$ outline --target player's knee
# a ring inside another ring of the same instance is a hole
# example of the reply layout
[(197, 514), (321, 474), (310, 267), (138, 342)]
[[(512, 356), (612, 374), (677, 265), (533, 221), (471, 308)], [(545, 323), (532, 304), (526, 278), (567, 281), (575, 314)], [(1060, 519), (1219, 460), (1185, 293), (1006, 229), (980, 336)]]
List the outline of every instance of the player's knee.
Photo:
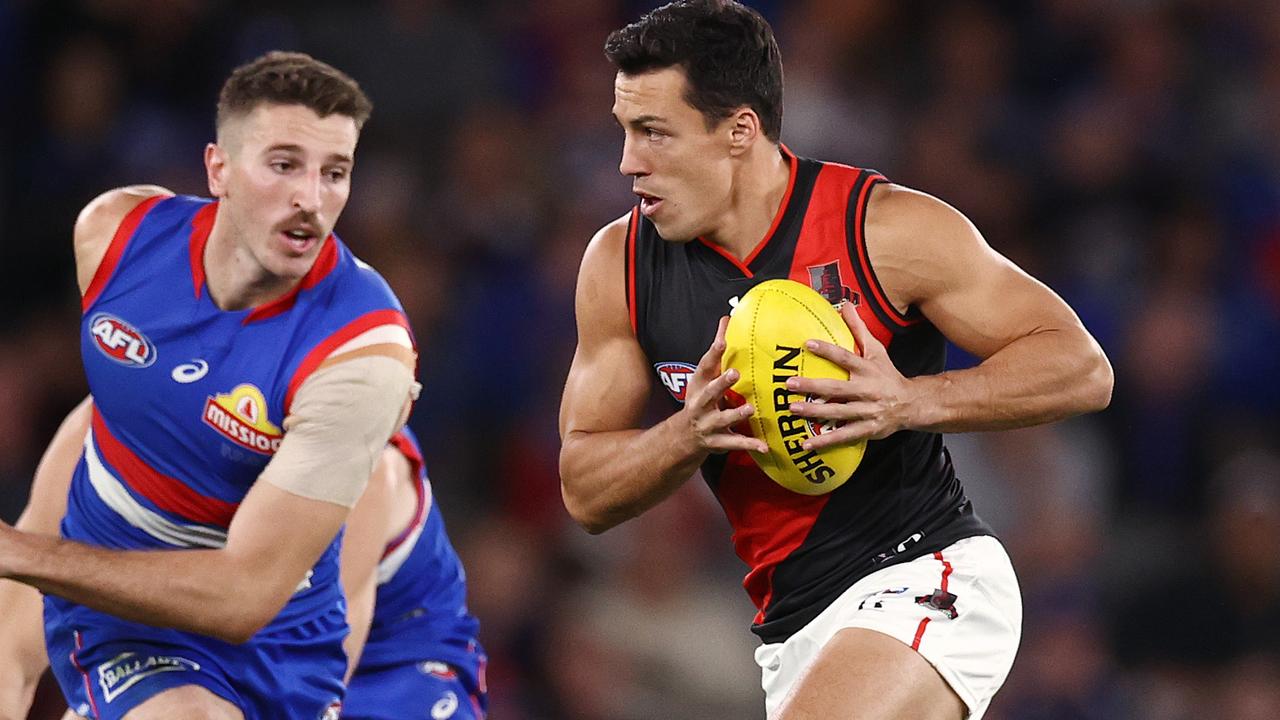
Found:
[(242, 712), (226, 700), (202, 687), (194, 686), (182, 686), (161, 692), (134, 708), (125, 715), (123, 720), (245, 720)]

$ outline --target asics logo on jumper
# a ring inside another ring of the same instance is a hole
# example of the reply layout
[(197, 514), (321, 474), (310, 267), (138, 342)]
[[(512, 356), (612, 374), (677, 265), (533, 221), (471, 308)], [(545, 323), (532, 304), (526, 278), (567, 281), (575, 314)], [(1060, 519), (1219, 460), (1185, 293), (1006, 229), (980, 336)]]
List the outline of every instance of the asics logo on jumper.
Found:
[(172, 369), (171, 376), (174, 381), (183, 384), (188, 384), (196, 381), (202, 378), (207, 374), (209, 367), (207, 362), (202, 359), (193, 359), (192, 362), (180, 364)]
[(445, 695), (438, 700), (431, 708), (431, 717), (435, 720), (446, 720), (454, 715), (458, 707), (458, 697), (453, 691), (447, 691)]
[(99, 685), (102, 690), (106, 702), (110, 703), (126, 690), (147, 677), (165, 672), (186, 671), (190, 670), (197, 671), (201, 669), (199, 664), (189, 659), (176, 656), (150, 656), (142, 657), (133, 652), (125, 652), (98, 666), (97, 671)]
[(737, 309), (740, 302), (740, 296), (732, 296), (728, 301), (730, 309), (730, 315), (732, 316)]
[(128, 323), (118, 317), (105, 313), (100, 313), (91, 318), (89, 327), (97, 348), (105, 356), (119, 364), (136, 368), (145, 368), (154, 363), (157, 355), (155, 346), (146, 336)]

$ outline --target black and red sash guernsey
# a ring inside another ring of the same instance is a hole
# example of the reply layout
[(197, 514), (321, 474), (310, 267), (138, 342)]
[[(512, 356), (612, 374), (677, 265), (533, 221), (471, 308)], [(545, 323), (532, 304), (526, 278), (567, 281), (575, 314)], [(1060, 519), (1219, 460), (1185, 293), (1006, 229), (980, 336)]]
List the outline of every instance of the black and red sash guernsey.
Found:
[[(930, 554), (964, 537), (993, 534), (988, 526), (973, 513), (939, 434), (905, 430), (869, 445), (862, 464), (849, 481), (828, 495), (814, 497), (795, 494), (772, 482), (744, 451), (712, 456), (701, 469), (732, 525), (735, 550), (749, 568), (743, 584), (759, 611), (752, 630), (766, 642), (780, 642), (804, 626), (856, 581), (882, 567)], [(683, 401), (686, 377), (713, 339), (718, 320), (752, 286), (767, 279), (789, 278), (812, 286), (833, 303), (853, 302), (872, 333), (885, 345), (898, 370), (908, 377), (939, 372), (944, 368), (945, 338), (914, 307), (904, 315), (889, 303), (870, 265), (863, 236), (867, 199), (873, 186), (886, 179), (872, 171), (799, 158), (782, 148), (792, 167), (788, 190), (768, 235), (742, 262), (707, 241), (669, 242), (662, 239), (652, 224), (634, 211), (628, 238), (626, 278), (631, 316), (636, 335), (661, 384), (677, 404)]]

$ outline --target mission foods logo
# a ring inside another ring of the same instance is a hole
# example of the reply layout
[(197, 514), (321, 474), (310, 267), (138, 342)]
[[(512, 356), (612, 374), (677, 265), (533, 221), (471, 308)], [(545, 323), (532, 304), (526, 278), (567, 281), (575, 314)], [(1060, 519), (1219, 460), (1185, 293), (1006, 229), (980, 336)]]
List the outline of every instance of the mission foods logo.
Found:
[(154, 364), (157, 355), (155, 346), (145, 335), (123, 320), (111, 314), (99, 313), (92, 317), (89, 325), (91, 334), (99, 351), (113, 361), (126, 366), (137, 368), (144, 368)]
[(692, 364), (679, 362), (661, 362), (654, 365), (656, 371), (661, 382), (678, 402), (685, 402), (688, 383), (696, 369)]
[(282, 430), (270, 422), (267, 416), (265, 396), (255, 385), (245, 383), (237, 386), (230, 392), (208, 397), (203, 414), (203, 421), (224, 437), (243, 448), (264, 455), (272, 455), (277, 451), (283, 435)]

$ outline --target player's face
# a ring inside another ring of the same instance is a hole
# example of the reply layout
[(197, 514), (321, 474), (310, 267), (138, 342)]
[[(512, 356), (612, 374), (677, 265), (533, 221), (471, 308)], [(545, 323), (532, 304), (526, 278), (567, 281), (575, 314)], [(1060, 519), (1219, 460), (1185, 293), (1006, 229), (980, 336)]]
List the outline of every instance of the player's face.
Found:
[(720, 216), (730, 209), (733, 171), (730, 149), (731, 137), (727, 122), (708, 129), (704, 115), (685, 101), (687, 82), (683, 69), (673, 67), (634, 75), (618, 73), (615, 80), (615, 100), (612, 113), (626, 132), (619, 172), (633, 178), (633, 190), (641, 200), (641, 212), (652, 221), (663, 239), (684, 242), (714, 232)]
[(223, 148), (225, 162), (214, 194), (219, 196), (241, 249), (270, 277), (299, 280), (311, 269), (326, 237), (331, 232), (348, 199), (350, 191), (350, 177), (358, 134), (354, 119), (336, 113), (323, 118), (302, 105), (261, 104), (245, 117), (229, 121)]

